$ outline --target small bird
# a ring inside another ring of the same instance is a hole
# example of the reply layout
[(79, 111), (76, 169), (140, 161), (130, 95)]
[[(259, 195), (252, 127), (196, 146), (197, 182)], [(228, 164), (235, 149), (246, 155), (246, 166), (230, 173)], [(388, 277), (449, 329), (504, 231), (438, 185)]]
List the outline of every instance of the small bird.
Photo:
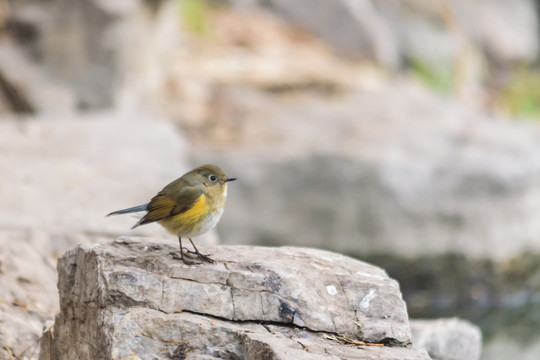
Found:
[(195, 255), (202, 261), (214, 263), (209, 254), (205, 255), (200, 253), (190, 238), (207, 232), (216, 226), (223, 213), (227, 195), (227, 183), (237, 178), (229, 178), (218, 166), (206, 164), (198, 167), (188, 172), (166, 186), (146, 204), (112, 212), (106, 216), (146, 211), (146, 213), (131, 229), (150, 223), (157, 222), (164, 227), (171, 233), (178, 236), (180, 247), (180, 255), (173, 253), (174, 257), (181, 260), (188, 265), (197, 264), (185, 258), (182, 245), (182, 237), (188, 237), (195, 251), (187, 251)]

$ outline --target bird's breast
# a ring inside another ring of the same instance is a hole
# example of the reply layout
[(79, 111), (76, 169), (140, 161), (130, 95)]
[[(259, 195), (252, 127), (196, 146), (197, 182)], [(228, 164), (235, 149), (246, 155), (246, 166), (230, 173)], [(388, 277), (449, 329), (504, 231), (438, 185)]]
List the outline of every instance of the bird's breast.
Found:
[(168, 231), (176, 235), (188, 237), (200, 235), (212, 229), (219, 221), (223, 213), (223, 206), (217, 205), (212, 201), (207, 196), (203, 194), (197, 200), (189, 209), (181, 213), (165, 219), (160, 222)]

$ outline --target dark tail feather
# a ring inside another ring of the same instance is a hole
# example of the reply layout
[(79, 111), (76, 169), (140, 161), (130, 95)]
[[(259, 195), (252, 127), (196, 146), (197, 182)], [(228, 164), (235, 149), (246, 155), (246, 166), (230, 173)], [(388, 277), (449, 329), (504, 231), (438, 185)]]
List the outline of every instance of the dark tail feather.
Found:
[(128, 213), (132, 213), (136, 212), (145, 211), (147, 208), (148, 204), (144, 204), (142, 205), (141, 205), (125, 209), (116, 211), (108, 214), (108, 215), (105, 216), (119, 215)]

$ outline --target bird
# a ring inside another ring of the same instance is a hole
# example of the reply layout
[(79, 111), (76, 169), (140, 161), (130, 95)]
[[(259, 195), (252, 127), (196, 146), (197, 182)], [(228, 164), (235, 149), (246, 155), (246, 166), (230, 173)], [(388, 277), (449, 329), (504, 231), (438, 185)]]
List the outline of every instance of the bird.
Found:
[(111, 216), (146, 211), (146, 213), (132, 228), (151, 223), (157, 222), (172, 234), (178, 236), (180, 248), (179, 255), (172, 253), (173, 257), (182, 261), (187, 265), (199, 264), (185, 258), (182, 243), (182, 237), (189, 239), (195, 251), (186, 251), (193, 254), (202, 262), (215, 263), (210, 254), (203, 254), (199, 252), (191, 238), (206, 233), (215, 227), (223, 214), (227, 195), (227, 183), (236, 180), (236, 178), (230, 178), (216, 165), (206, 164), (193, 169), (167, 185), (152, 198), (148, 203), (112, 212), (106, 216)]

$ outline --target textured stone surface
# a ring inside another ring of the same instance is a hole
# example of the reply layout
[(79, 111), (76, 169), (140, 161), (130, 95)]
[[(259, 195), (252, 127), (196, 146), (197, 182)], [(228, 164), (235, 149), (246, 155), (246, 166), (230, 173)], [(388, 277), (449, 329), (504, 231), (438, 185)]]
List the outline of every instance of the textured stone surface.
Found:
[(55, 282), (56, 275), (53, 259), (46, 255), (45, 249), (49, 246), (47, 242), (48, 238), (42, 234), (36, 232), (32, 233), (19, 230), (0, 230), (0, 359), (10, 359), (7, 349), (15, 356), (21, 359), (28, 359), (33, 352), (35, 359), (39, 351), (37, 346), (45, 321), (53, 318), (58, 309)]
[[(150, 359), (161, 358), (184, 359), (286, 359), (376, 359), (425, 360), (429, 359), (424, 349), (416, 347), (409, 348), (385, 346), (366, 346), (346, 345), (336, 340), (332, 335), (311, 332), (305, 329), (247, 322), (242, 323), (213, 318), (185, 312), (172, 314), (167, 314), (147, 308), (134, 307), (127, 310), (113, 308), (103, 312), (100, 325), (116, 329), (114, 335), (110, 338), (112, 350), (110, 354), (103, 352), (94, 352), (84, 355), (71, 353), (81, 359), (92, 358), (92, 354), (117, 359)], [(50, 336), (44, 335), (40, 360), (50, 360), (54, 355), (49, 352)]]
[(6, 360), (19, 359), (23, 360), (36, 359), (39, 353), (39, 341), (44, 327), (51, 323), (58, 310), (58, 294), (56, 286), (56, 275), (55, 265), (58, 253), (63, 252), (65, 247), (77, 243), (99, 242), (104, 240), (111, 241), (96, 235), (52, 235), (42, 230), (10, 230), (0, 229), (0, 360)]
[(479, 360), (482, 346), (482, 335), (478, 327), (465, 320), (453, 319), (423, 320), (411, 320), (410, 323), (414, 344), (427, 350), (430, 356), (434, 360)]
[[(192, 356), (222, 357), (229, 353), (232, 358), (258, 359), (258, 353), (276, 359), (306, 356), (311, 352), (322, 358), (344, 357), (363, 359), (428, 359), (424, 351), (410, 346), (410, 334), (406, 310), (397, 283), (387, 277), (384, 271), (371, 265), (336, 254), (319, 250), (299, 248), (274, 248), (231, 246), (207, 247), (202, 251), (212, 253), (217, 262), (189, 267), (173, 259), (168, 253), (178, 248), (146, 239), (122, 237), (113, 243), (78, 246), (64, 255), (58, 263), (61, 312), (55, 320), (52, 348), (58, 359), (124, 356), (132, 354), (146, 360), (154, 350), (161, 355), (184, 351)], [(335, 340), (336, 333), (351, 339), (387, 344), (383, 348), (373, 347), (358, 349), (354, 346), (341, 344)], [(42, 343), (42, 356), (47, 353), (48, 341)], [(327, 341), (335, 341), (330, 349)]]

